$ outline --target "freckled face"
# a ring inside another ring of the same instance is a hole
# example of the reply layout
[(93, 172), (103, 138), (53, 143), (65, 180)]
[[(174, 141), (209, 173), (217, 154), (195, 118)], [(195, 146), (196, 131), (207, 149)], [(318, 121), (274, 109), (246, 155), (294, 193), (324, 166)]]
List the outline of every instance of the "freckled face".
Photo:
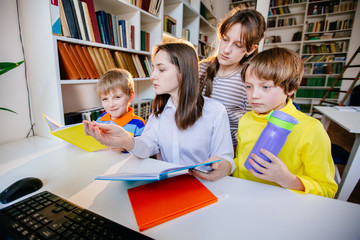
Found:
[(115, 89), (117, 90), (111, 91), (107, 94), (102, 94), (101, 97), (102, 106), (107, 113), (109, 113), (112, 119), (116, 119), (124, 115), (128, 110), (128, 105), (130, 97), (126, 94), (120, 89)]

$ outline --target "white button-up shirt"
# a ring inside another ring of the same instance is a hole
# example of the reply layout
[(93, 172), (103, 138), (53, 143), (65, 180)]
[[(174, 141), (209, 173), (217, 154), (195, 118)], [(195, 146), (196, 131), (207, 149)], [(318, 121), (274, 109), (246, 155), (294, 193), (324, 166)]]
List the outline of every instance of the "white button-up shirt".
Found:
[(135, 143), (134, 147), (130, 152), (136, 156), (142, 158), (146, 158), (160, 152), (161, 160), (181, 165), (192, 165), (200, 163), (206, 160), (212, 156), (222, 157), (231, 163), (233, 172), (235, 168), (233, 157), (234, 156), (228, 117), (225, 107), (217, 101), (204, 96), (205, 100), (202, 117), (197, 120), (195, 124), (185, 130), (180, 130), (177, 126), (175, 120), (175, 115), (176, 109), (170, 97), (162, 113), (156, 118), (152, 113), (141, 136), (135, 138)]

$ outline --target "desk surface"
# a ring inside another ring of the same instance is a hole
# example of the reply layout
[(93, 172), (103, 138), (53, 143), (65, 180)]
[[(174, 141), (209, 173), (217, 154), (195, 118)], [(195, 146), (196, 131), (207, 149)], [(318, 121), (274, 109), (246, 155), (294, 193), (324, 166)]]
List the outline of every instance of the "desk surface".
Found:
[(351, 133), (355, 133), (359, 134), (360, 132), (360, 112), (345, 111), (341, 111), (333, 107), (317, 106), (314, 108), (324, 115), (344, 128), (349, 132)]
[[(142, 233), (156, 239), (328, 239), (360, 239), (360, 205), (338, 200), (311, 195), (301, 195), (285, 189), (230, 177), (226, 177), (215, 182), (202, 181), (220, 200), (216, 203), (149, 229)], [(79, 205), (121, 224), (138, 231), (138, 227), (127, 194), (128, 189), (148, 182), (94, 181), (96, 175), (115, 173), (120, 169), (127, 168), (140, 169), (138, 168), (158, 169), (168, 167), (172, 164), (150, 159), (142, 160), (135, 159), (129, 154), (118, 154), (108, 151), (104, 151), (89, 153), (68, 143), (37, 137), (28, 139), (0, 146), (1, 159), (0, 164), (0, 190), (4, 189), (12, 183), (24, 177), (33, 176), (38, 177), (43, 180), (44, 186), (41, 190), (48, 190)], [(0, 204), (0, 209), (8, 206)]]

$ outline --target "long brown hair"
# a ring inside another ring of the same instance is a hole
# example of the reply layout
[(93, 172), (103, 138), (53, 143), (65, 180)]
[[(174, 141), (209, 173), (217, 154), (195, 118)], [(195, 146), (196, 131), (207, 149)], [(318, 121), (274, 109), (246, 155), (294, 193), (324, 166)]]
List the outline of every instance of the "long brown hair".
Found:
[[(175, 65), (179, 73), (178, 82), (179, 80), (179, 88), (178, 90), (179, 100), (175, 115), (175, 120), (178, 128), (184, 130), (193, 125), (202, 115), (202, 111), (204, 103), (204, 98), (201, 96), (198, 69), (198, 58), (195, 49), (187, 43), (179, 42), (175, 43), (166, 43), (156, 46), (152, 54), (152, 60), (159, 51), (162, 50), (168, 53), (170, 62)], [(165, 106), (170, 96), (169, 94), (162, 94), (160, 95), (156, 95), (152, 106), (152, 111), (156, 117), (163, 112)]]
[[(234, 8), (222, 21), (218, 29), (218, 36), (221, 40), (229, 29), (235, 24), (239, 23), (242, 25), (242, 29), (240, 39), (245, 44), (247, 51), (251, 51), (252, 46), (258, 44), (263, 37), (266, 29), (265, 19), (258, 11), (251, 9), (244, 9)], [(217, 53), (202, 61), (205, 62), (210, 62), (205, 74), (200, 77), (201, 87), (201, 91), (205, 86), (205, 96), (210, 96), (212, 92), (213, 84), (213, 80), (216, 75), (220, 65), (218, 59), (218, 53)], [(240, 65), (252, 58), (258, 51), (257, 49), (253, 53), (247, 56), (245, 55), (240, 61)]]

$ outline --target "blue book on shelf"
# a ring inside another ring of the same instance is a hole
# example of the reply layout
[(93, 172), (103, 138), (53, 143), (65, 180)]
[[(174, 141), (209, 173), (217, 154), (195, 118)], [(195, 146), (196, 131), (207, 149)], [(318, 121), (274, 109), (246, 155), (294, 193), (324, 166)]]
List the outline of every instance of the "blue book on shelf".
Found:
[(122, 34), (122, 38), (123, 42), (122, 46), (125, 48), (127, 48), (126, 37), (126, 25), (125, 20), (119, 20), (119, 25), (121, 25), (121, 33), (119, 34)]
[(103, 24), (99, 24), (100, 31), (102, 31), (104, 36), (104, 41), (103, 43), (107, 44), (111, 44), (110, 42), (108, 29), (107, 24), (107, 15), (105, 11), (101, 10), (96, 12), (96, 16), (98, 16), (98, 21), (100, 16), (101, 23)]

